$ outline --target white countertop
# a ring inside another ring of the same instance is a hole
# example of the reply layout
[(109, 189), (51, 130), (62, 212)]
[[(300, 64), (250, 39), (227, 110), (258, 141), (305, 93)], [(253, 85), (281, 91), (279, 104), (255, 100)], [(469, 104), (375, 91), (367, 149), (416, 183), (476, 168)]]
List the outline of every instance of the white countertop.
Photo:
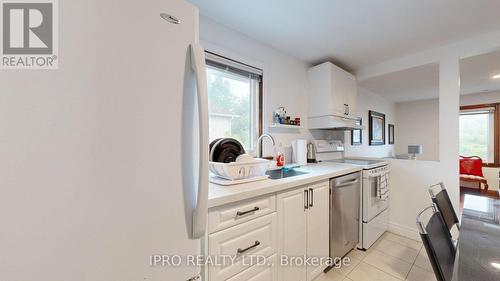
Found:
[(270, 179), (230, 186), (223, 186), (211, 183), (209, 185), (208, 208), (212, 208), (234, 202), (251, 198), (292, 188), (343, 175), (363, 170), (361, 167), (348, 164), (330, 163), (320, 163), (318, 164), (311, 164), (295, 169), (299, 171), (307, 172), (309, 174), (300, 175), (292, 177), (274, 180)]

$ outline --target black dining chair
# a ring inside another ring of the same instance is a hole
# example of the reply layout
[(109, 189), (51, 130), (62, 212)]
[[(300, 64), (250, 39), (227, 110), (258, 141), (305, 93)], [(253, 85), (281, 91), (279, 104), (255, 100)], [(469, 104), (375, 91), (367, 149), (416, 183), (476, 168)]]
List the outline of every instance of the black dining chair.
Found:
[[(433, 204), (420, 212), (417, 216), (416, 221), (419, 232), (423, 243), (432, 266), (435, 276), (438, 281), (452, 281), (456, 250), (454, 246), (447, 227), (440, 213), (435, 204)], [(423, 215), (431, 209), (432, 212), (426, 226), (422, 221)]]
[[(460, 226), (458, 217), (454, 209), (451, 201), (447, 191), (443, 183), (441, 181), (440, 183), (430, 186), (428, 191), (429, 191), (432, 201), (437, 207), (445, 222), (447, 227), (450, 232), (450, 236), (452, 236), (451, 231), (454, 225), (460, 231)], [(439, 187), (439, 191), (436, 192), (436, 187)]]

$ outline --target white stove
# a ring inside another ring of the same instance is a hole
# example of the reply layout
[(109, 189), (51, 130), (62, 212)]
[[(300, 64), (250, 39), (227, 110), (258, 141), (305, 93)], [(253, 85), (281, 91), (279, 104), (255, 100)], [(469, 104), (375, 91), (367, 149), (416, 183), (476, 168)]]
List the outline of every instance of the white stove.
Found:
[(325, 160), (322, 162), (331, 162), (347, 164), (355, 165), (360, 166), (365, 170), (373, 169), (376, 168), (384, 166), (388, 164), (386, 161), (380, 160), (357, 159), (355, 159), (345, 158), (343, 159)]

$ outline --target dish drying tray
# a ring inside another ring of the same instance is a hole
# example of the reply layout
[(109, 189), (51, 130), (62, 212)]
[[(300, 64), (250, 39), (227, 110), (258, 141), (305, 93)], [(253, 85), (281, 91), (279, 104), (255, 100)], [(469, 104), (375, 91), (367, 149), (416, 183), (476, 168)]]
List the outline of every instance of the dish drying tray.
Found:
[(225, 186), (241, 184), (246, 183), (263, 180), (268, 179), (269, 176), (267, 175), (241, 179), (235, 180), (230, 180), (213, 175), (209, 177), (209, 182), (220, 185)]
[(235, 162), (227, 163), (213, 162), (209, 162), (209, 169), (212, 173), (220, 178), (233, 181), (264, 176), (266, 175), (266, 172), (271, 162), (267, 160), (263, 159), (254, 159), (249, 162)]

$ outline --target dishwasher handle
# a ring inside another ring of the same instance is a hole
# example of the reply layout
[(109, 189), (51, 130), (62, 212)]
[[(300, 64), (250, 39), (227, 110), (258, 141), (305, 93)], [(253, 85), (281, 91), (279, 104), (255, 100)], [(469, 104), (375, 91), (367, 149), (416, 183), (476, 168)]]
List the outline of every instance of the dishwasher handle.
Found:
[(336, 184), (332, 187), (336, 188), (340, 188), (348, 186), (355, 184), (359, 182), (359, 178), (356, 178), (356, 179), (344, 182), (338, 183), (340, 184)]

